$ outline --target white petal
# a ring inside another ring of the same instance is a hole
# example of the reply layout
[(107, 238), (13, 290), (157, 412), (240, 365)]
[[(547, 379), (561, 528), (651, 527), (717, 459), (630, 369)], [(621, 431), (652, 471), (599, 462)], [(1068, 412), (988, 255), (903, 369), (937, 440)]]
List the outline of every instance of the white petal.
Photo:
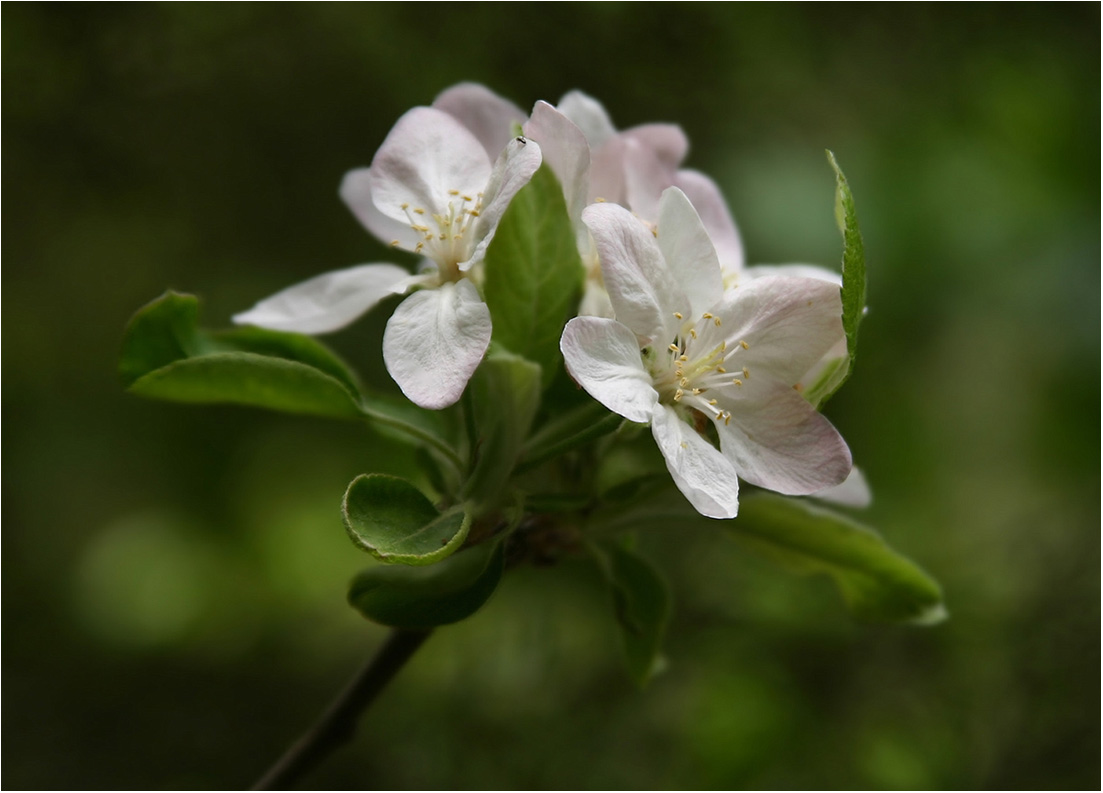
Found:
[(685, 133), (680, 126), (673, 124), (651, 123), (630, 128), (619, 134), (638, 143), (652, 152), (658, 159), (663, 164), (672, 171), (677, 167), (686, 156), (689, 146)]
[(405, 203), (411, 209), (422, 208), (430, 215), (444, 212), (452, 190), (471, 195), (483, 190), (491, 171), (491, 163), (481, 143), (460, 122), (444, 111), (425, 107), (415, 107), (403, 115), (394, 126), (375, 155), (371, 167), (371, 194), (376, 207), (385, 215), (399, 221), (407, 220), (407, 211), (402, 208)]
[(577, 228), (581, 222), (581, 213), (586, 203), (590, 162), (590, 150), (582, 131), (568, 118), (546, 102), (540, 101), (534, 107), (532, 115), (524, 127), (524, 135), (540, 144), (544, 160), (552, 170), (561, 184), (567, 204), (569, 216)]
[(637, 335), (641, 347), (657, 341), (664, 346), (674, 339), (677, 325), (674, 312), (689, 312), (689, 302), (667, 267), (657, 242), (646, 226), (621, 206), (605, 203), (591, 205), (583, 211), (583, 220), (592, 234), (600, 257), (603, 276), (617, 320), (629, 327)]
[(636, 422), (648, 422), (658, 400), (658, 395), (651, 384), (651, 378), (644, 369), (639, 348), (635, 336), (631, 330), (615, 320), (598, 317), (575, 317), (565, 326), (560, 345), (568, 372), (588, 393), (612, 411)]
[(238, 324), (249, 324), (275, 330), (314, 334), (328, 333), (346, 326), (390, 294), (402, 294), (412, 285), (422, 280), (425, 276), (413, 276), (403, 268), (388, 264), (368, 264), (326, 273), (295, 285), (259, 302), (251, 309), (233, 316), (233, 321)]
[(411, 228), (408, 219), (396, 220), (381, 213), (375, 205), (372, 195), (372, 177), (370, 168), (359, 168), (345, 174), (338, 192), (342, 199), (364, 227), (378, 239), (388, 244), (397, 239), (400, 247), (412, 251), (423, 236)]
[(524, 123), (525, 116), (522, 110), (511, 102), (499, 96), (481, 84), (464, 82), (447, 89), (436, 97), (431, 107), (445, 111), (461, 122), (483, 145), (489, 160), (493, 160), (514, 135), (513, 127)]
[(596, 100), (582, 92), (575, 90), (566, 94), (560, 99), (557, 109), (579, 127), (585, 136), (591, 148), (596, 149), (617, 133), (604, 107)]
[(591, 160), (587, 200), (591, 202), (608, 202), (628, 206), (627, 190), (625, 180), (625, 161), (627, 154), (627, 141), (615, 135), (598, 148), (591, 143)]
[(707, 175), (691, 170), (680, 170), (676, 173), (674, 184), (684, 191), (698, 213), (716, 249), (721, 266), (725, 274), (737, 276), (744, 266), (744, 253), (741, 239), (728, 207), (718, 186)]
[(739, 487), (736, 471), (728, 460), (691, 426), (680, 419), (672, 407), (662, 406), (653, 413), (652, 432), (675, 483), (698, 512), (707, 517), (725, 519), (737, 516)]
[(686, 195), (675, 187), (663, 191), (659, 211), (658, 243), (669, 268), (689, 299), (693, 318), (698, 317), (717, 303), (723, 295), (724, 287), (716, 252), (700, 218)]
[(774, 276), (782, 276), (808, 278), (826, 281), (842, 287), (842, 274), (819, 266), (806, 264), (786, 264), (784, 265), (756, 265), (745, 269), (746, 278), (758, 278)]
[(482, 359), (489, 343), (492, 329), (489, 310), (470, 281), (462, 280), (456, 283), (447, 283), (439, 288), (416, 292), (400, 304), (387, 324), (383, 340), (383, 355), (388, 371), (409, 399), (423, 408), (439, 409), (455, 403), (461, 396), (467, 383)]
[(830, 282), (806, 278), (768, 277), (752, 280), (726, 291), (722, 302), (711, 311), (722, 320), (724, 334), (731, 346), (745, 342), (749, 349), (737, 352), (730, 360), (739, 367), (747, 366), (752, 374), (761, 371), (790, 386), (795, 384), (844, 336), (841, 319), (842, 308), (839, 288)]
[(868, 484), (860, 469), (855, 466), (845, 480), (840, 484), (812, 494), (814, 498), (848, 507), (865, 508), (872, 503), (872, 495)]
[(594, 278), (587, 278), (584, 285), (583, 295), (578, 308), (578, 316), (588, 316), (610, 318), (614, 317), (612, 305), (604, 285)]
[(503, 214), (516, 193), (527, 184), (540, 166), (542, 159), (540, 145), (521, 136), (510, 140), (497, 159), (488, 182), (484, 189), (483, 206), (473, 232), (474, 245), (467, 260), (459, 263), (460, 270), (466, 271), (483, 259)]
[(760, 376), (755, 398), (745, 398), (734, 401), (722, 400), (721, 407), (731, 411), (731, 422), (716, 421), (723, 453), (732, 463), (743, 479), (756, 485), (788, 495), (809, 495), (841, 483), (852, 469), (851, 455), (845, 442), (834, 427), (792, 388), (774, 380), (764, 385)]

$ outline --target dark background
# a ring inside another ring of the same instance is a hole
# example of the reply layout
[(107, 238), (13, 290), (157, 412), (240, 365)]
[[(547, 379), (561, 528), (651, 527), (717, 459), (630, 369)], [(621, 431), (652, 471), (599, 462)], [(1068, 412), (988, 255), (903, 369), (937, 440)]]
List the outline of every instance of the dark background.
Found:
[[(189, 408), (125, 395), (114, 373), (122, 330), (131, 313), (169, 287), (201, 295), (211, 327), (282, 287), (323, 271), (389, 257), (341, 205), (335, 190), (344, 171), (367, 163), (397, 117), (459, 80), (479, 80), (525, 108), (578, 87), (603, 101), (619, 127), (656, 120), (680, 122), (694, 145), (688, 161), (724, 187), (752, 263), (806, 262), (837, 266), (841, 245), (832, 220), (833, 180), (822, 150), (834, 149), (853, 186), (868, 251), (870, 294), (856, 374), (828, 408), (874, 487), (875, 503), (863, 518), (943, 582), (952, 619), (933, 629), (856, 624), (826, 580), (792, 578), (722, 539), (678, 530), (649, 541), (678, 598), (665, 673), (641, 693), (622, 675), (606, 595), (588, 572), (572, 565), (516, 571), (477, 617), (435, 635), (366, 718), (358, 737), (306, 783), (315, 787), (540, 788), (1098, 788), (1100, 781), (1098, 363), (1099, 5), (501, 4), (5, 5), (3, 10), (3, 781), (6, 788), (246, 787), (307, 724), (386, 634), (344, 605), (346, 581), (366, 560), (345, 538), (337, 508), (346, 483), (361, 471), (409, 469), (410, 453), (359, 427), (231, 408)], [(380, 311), (331, 342), (381, 388)]]

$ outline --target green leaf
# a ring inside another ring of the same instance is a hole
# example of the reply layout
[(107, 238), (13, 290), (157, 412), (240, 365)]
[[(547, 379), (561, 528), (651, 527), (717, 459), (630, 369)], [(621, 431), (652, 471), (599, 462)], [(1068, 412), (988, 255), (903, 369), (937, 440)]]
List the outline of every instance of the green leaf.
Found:
[(512, 200), (501, 221), (486, 255), (484, 295), (493, 317), (493, 339), (507, 349), (542, 366), (544, 387), (552, 381), (560, 362), (559, 340), (565, 323), (575, 313), (584, 273), (561, 189), (550, 169), (545, 164)]
[(861, 618), (927, 624), (937, 623), (946, 617), (941, 590), (938, 584), (916, 565), (890, 548), (875, 531), (844, 516), (805, 501), (761, 493), (742, 497), (738, 517), (720, 524), (735, 537), (751, 545), (793, 572), (804, 574), (825, 573), (832, 577), (855, 614)]
[(404, 479), (382, 474), (360, 475), (351, 482), (344, 497), (342, 511), (347, 532), (354, 542), (383, 562), (410, 565), (425, 565), (438, 562), (457, 551), (467, 536), (471, 521), (460, 506), (442, 513), (415, 487)]
[(843, 325), (847, 343), (847, 365), (834, 373), (833, 380), (827, 384), (828, 391), (814, 404), (822, 405), (842, 385), (852, 372), (855, 360), (858, 329), (865, 309), (867, 283), (863, 240), (860, 231), (853, 198), (849, 185), (832, 152), (828, 150), (826, 155), (836, 176), (835, 215), (837, 224), (843, 236), (844, 246), (842, 261), (842, 285)]
[(670, 600), (668, 588), (660, 575), (649, 562), (620, 543), (610, 542), (593, 549), (610, 585), (627, 668), (634, 680), (642, 687), (662, 668), (661, 646), (670, 614)]
[(466, 549), (430, 567), (378, 566), (363, 571), (352, 582), (348, 597), (350, 604), (368, 619), (384, 625), (401, 628), (428, 628), (459, 621), (476, 612), (494, 592), (502, 576), (504, 556), (501, 543), (486, 542)]
[(301, 335), (247, 327), (214, 333), (198, 328), (198, 301), (194, 296), (169, 292), (136, 312), (125, 332), (119, 370), (124, 383), (137, 395), (189, 403), (232, 403), (314, 415), (344, 418), (360, 418), (359, 393), (354, 375), (342, 361), (317, 340)]
[(464, 495), (485, 509), (502, 500), (504, 486), (513, 470), (527, 435), (540, 400), (541, 370), (539, 366), (516, 355), (495, 349), (481, 364), (469, 384), (470, 403), (474, 414), (476, 458), (472, 474), (464, 489)]
[(188, 403), (230, 403), (325, 417), (356, 419), (362, 416), (358, 401), (344, 384), (311, 366), (294, 361), (246, 352), (227, 352), (182, 359), (144, 375), (130, 385), (130, 391), (141, 396)]
[(518, 467), (518, 471), (529, 470), (548, 460), (579, 447), (615, 430), (623, 423), (624, 419), (595, 401), (590, 401), (548, 422), (525, 443), (522, 462)]

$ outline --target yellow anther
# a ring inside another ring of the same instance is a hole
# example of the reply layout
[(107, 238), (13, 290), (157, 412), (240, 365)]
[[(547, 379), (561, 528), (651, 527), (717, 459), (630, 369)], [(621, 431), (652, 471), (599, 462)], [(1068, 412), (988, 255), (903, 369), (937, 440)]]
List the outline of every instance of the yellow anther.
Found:
[(691, 393), (695, 396), (700, 395), (703, 391), (699, 388), (693, 388)]
[(683, 317), (683, 316), (681, 312), (674, 312), (674, 317), (682, 321)]
[(605, 203), (606, 199), (602, 197), (596, 197), (595, 199), (595, 203)]
[(721, 324), (721, 320), (719, 317), (715, 317), (713, 321), (716, 327), (720, 327), (722, 323)]
[(737, 386), (741, 386), (743, 385), (742, 381), (736, 378), (737, 379), (733, 379), (733, 384)]
[(478, 210), (470, 210), (469, 213), (472, 217), (478, 217), (480, 213), (479, 212)]
[(414, 250), (415, 253), (419, 252), (423, 249), (424, 245), (424, 243), (420, 242), (418, 242)]
[(714, 406), (718, 404), (718, 400), (714, 398), (714, 399), (709, 400), (708, 403), (709, 404)]
[(706, 312), (702, 314), (702, 318), (705, 319), (712, 319), (713, 315), (709, 312)]
[(677, 389), (674, 396), (674, 400), (676, 401), (680, 401), (684, 393), (682, 389), (680, 388), (678, 389)]
[(680, 348), (675, 344), (671, 343), (673, 344), (668, 345), (668, 349), (672, 351), (673, 352), (678, 352)]
[(465, 195), (461, 197), (464, 201), (469, 202), (474, 200), (471, 196)]
[(391, 247), (392, 246), (396, 246), (400, 245), (400, 241), (396, 239), (390, 242)]
[(728, 372), (725, 368), (721, 366), (717, 366), (716, 368), (716, 372), (722, 374)]
[(727, 347), (727, 343), (724, 339), (721, 343), (720, 350), (722, 352), (726, 351)]
[(406, 210), (409, 206), (409, 202), (403, 202), (400, 206), (401, 210)]
[(727, 412), (724, 416), (724, 422), (726, 426), (730, 424), (731, 418), (731, 414)]
[(747, 342), (740, 340), (740, 345), (744, 350), (748, 350), (749, 346)]
[(697, 339), (698, 335), (695, 329), (691, 327), (690, 332), (690, 334), (693, 339)]
[(653, 236), (653, 237), (657, 238), (658, 236), (658, 232), (657, 228), (651, 228), (651, 232)]
[(422, 208), (416, 208), (413, 210), (415, 214), (424, 215), (426, 211)]
[(454, 196), (459, 195), (459, 191), (454, 189), (448, 191), (448, 194)]
[(683, 363), (688, 361), (688, 356), (684, 354), (679, 356), (678, 360)]

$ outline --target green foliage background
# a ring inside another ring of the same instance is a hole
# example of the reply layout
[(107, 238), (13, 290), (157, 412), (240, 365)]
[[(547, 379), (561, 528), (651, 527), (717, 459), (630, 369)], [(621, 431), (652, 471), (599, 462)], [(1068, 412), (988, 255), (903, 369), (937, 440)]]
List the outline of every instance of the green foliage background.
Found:
[[(347, 482), (366, 470), (416, 476), (412, 453), (383, 436), (327, 420), (143, 401), (124, 393), (114, 370), (123, 328), (131, 313), (169, 287), (202, 295), (209, 327), (278, 289), (322, 271), (391, 257), (342, 207), (335, 190), (344, 171), (367, 163), (398, 115), (461, 79), (481, 81), (524, 107), (579, 87), (603, 101), (620, 127), (660, 120), (682, 123), (694, 146), (688, 164), (712, 174), (726, 191), (752, 263), (837, 263), (841, 246), (832, 216), (834, 180), (822, 150), (834, 149), (854, 190), (868, 252), (870, 306), (855, 374), (827, 408), (875, 488), (866, 521), (943, 582), (952, 619), (932, 630), (856, 624), (826, 579), (793, 579), (720, 535), (671, 528), (639, 548), (664, 568), (676, 595), (666, 672), (640, 694), (622, 672), (606, 594), (592, 575), (568, 565), (515, 572), (478, 616), (435, 635), (365, 721), (357, 739), (307, 782), (316, 787), (1096, 788), (1100, 784), (1098, 431), (1099, 5), (874, 6), (597, 4), (7, 5), (3, 13), (3, 763), (6, 788), (245, 787), (315, 715), (385, 634), (344, 605), (347, 582), (367, 559), (344, 535), (339, 506)], [(389, 389), (377, 341), (390, 304), (332, 342), (376, 387)]]

